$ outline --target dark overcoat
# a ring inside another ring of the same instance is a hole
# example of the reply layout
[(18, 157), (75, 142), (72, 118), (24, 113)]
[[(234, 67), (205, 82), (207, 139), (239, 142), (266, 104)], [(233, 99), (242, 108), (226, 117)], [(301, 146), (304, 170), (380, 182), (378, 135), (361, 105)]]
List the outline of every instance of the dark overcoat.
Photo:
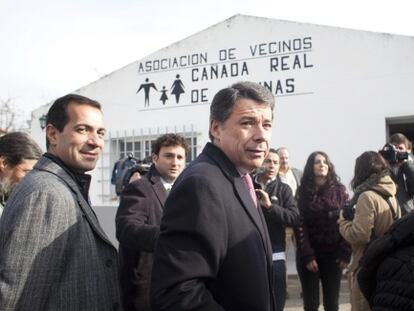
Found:
[(201, 155), (178, 177), (166, 202), (164, 213), (161, 223), (161, 231), (155, 251), (151, 292), (151, 299), (153, 310), (198, 310), (213, 311), (217, 310), (240, 311), (267, 311), (274, 310), (274, 301), (272, 293), (272, 253), (270, 241), (261, 209), (255, 206), (237, 169), (225, 154), (217, 147), (208, 142)]
[(121, 266), (121, 285), (125, 309), (128, 310), (146, 311), (151, 310), (149, 299), (149, 292), (153, 259), (153, 253), (158, 236), (162, 213), (165, 201), (167, 197), (167, 193), (160, 179), (160, 175), (153, 164), (148, 173), (141, 179), (133, 182), (128, 185), (121, 194), (119, 207), (116, 216), (116, 234), (117, 238), (120, 243), (119, 247)]

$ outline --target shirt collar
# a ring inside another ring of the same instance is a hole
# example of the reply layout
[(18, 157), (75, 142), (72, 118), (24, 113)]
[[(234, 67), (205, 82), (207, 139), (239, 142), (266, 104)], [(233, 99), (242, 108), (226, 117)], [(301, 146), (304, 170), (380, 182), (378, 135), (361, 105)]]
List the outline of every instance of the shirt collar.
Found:
[(168, 182), (161, 177), (160, 178), (160, 179), (164, 187), (167, 191), (171, 190), (172, 187), (174, 183), (172, 183)]

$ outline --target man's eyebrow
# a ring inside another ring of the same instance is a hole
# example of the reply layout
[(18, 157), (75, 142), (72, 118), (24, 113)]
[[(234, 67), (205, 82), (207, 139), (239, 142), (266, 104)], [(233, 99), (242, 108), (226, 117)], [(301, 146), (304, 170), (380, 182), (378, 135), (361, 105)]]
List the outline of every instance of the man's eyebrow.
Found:
[[(96, 128), (92, 125), (85, 123), (78, 123), (80, 124), (75, 124), (74, 127), (75, 128), (84, 126), (85, 127), (89, 129), (93, 129)], [(102, 130), (106, 131), (106, 128), (104, 127), (97, 127), (97, 129), (96, 127), (97, 131), (101, 131)]]
[(248, 116), (243, 116), (239, 119), (242, 120), (256, 120), (257, 118), (258, 117)]

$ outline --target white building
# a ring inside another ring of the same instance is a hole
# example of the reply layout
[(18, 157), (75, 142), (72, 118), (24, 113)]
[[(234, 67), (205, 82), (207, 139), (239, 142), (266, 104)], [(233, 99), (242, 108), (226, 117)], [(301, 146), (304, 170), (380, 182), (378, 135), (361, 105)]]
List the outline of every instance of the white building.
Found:
[[(344, 183), (348, 185), (352, 177), (355, 158), (365, 150), (379, 150), (384, 144), (390, 132), (403, 131), (412, 139), (414, 138), (414, 107), (411, 90), (414, 86), (414, 38), (410, 37), (353, 30), (240, 15), (236, 15), (207, 29), (149, 55), (75, 91), (102, 102), (105, 122), (108, 132), (105, 152), (93, 174), (93, 184), (91, 190), (91, 199), (95, 206), (117, 206), (118, 202), (113, 187), (110, 183), (111, 172), (114, 162), (129, 152), (133, 152), (137, 158), (143, 158), (151, 153), (151, 143), (157, 136), (166, 132), (178, 132), (186, 136), (192, 147), (191, 159), (200, 153), (208, 138), (209, 105), (215, 93), (220, 89), (240, 80), (248, 80), (258, 82), (270, 88), (276, 98), (275, 118), (272, 147), (286, 146), (290, 151), (293, 165), (302, 169), (308, 156), (314, 150), (322, 150), (328, 153)], [(37, 120), (49, 109), (47, 105), (34, 111), (31, 126), (31, 134), (44, 147), (44, 134)]]

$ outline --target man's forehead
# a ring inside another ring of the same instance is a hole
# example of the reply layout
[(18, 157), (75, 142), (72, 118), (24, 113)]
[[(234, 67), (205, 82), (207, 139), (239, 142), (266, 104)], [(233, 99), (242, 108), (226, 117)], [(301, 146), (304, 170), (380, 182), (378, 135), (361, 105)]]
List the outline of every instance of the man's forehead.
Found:
[(180, 153), (185, 154), (185, 148), (180, 145), (172, 145), (170, 146), (161, 146), (160, 151), (160, 152), (167, 153)]
[(275, 160), (279, 160), (279, 158), (278, 154), (273, 152), (269, 152), (269, 153), (266, 158), (266, 159)]
[(97, 126), (103, 126), (103, 115), (102, 111), (98, 108), (90, 105), (82, 104), (72, 103), (68, 105), (67, 110), (68, 121), (71, 122), (82, 122), (82, 120), (87, 120)]
[(237, 100), (234, 105), (231, 114), (236, 113), (248, 113), (253, 111), (254, 110), (260, 110), (264, 112), (270, 116), (272, 115), (272, 110), (270, 105), (266, 103), (263, 103), (255, 101), (256, 100), (242, 98)]
[(288, 157), (289, 155), (288, 150), (286, 149), (281, 149), (280, 151), (279, 149), (278, 155), (281, 157)]

